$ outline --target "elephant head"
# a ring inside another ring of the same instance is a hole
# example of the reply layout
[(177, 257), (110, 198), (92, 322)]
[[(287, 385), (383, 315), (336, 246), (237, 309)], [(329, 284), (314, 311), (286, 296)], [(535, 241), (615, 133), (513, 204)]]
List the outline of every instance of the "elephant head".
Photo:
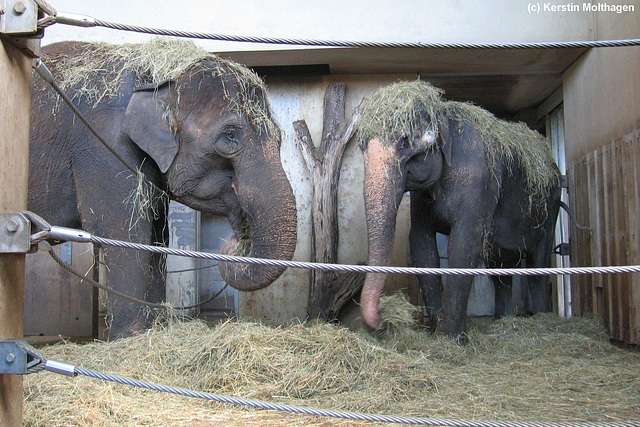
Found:
[[(397, 211), (405, 192), (415, 187), (425, 188), (439, 179), (450, 148), (441, 138), (443, 122), (441, 113), (433, 109), (440, 101), (440, 91), (425, 83), (420, 85), (421, 89), (427, 88), (423, 98), (417, 98), (411, 90), (417, 83), (399, 83), (378, 91), (366, 104), (358, 130), (365, 163), (364, 196), (369, 246), (368, 251), (368, 264), (374, 266), (390, 265), (391, 261)], [(378, 302), (384, 288), (386, 273), (369, 273), (366, 277), (361, 296), (361, 312), (366, 323), (375, 330), (379, 325)], [(380, 113), (380, 106), (392, 109)], [(393, 115), (401, 119), (393, 121)], [(425, 161), (430, 167), (424, 167)]]
[[(164, 177), (170, 196), (178, 201), (198, 210), (228, 216), (235, 234), (225, 246), (225, 252), (233, 252), (244, 231), (249, 229), (251, 245), (249, 256), (288, 260), (292, 258), (296, 243), (297, 223), (295, 198), (280, 161), (280, 132), (271, 117), (263, 83), (255, 74), (236, 64), (215, 57), (197, 63), (176, 78), (157, 85), (140, 87), (133, 93), (125, 114), (123, 130), (128, 137), (155, 161)], [(219, 269), (225, 281), (238, 290), (255, 290), (269, 285), (283, 272), (285, 268), (250, 266), (222, 262)]]

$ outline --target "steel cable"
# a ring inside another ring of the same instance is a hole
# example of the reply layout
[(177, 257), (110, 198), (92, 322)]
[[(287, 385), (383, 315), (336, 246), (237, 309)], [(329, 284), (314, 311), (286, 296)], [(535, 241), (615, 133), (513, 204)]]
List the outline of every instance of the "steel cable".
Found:
[(39, 218), (39, 227), (43, 229), (32, 236), (32, 245), (47, 239), (85, 243), (90, 243), (151, 252), (153, 253), (227, 262), (286, 267), (316, 270), (325, 270), (343, 272), (374, 273), (425, 275), (461, 275), (465, 276), (478, 275), (503, 276), (517, 276), (595, 274), (634, 273), (640, 272), (640, 265), (589, 267), (541, 268), (438, 268), (374, 266), (293, 261), (237, 256), (187, 250), (122, 241), (96, 236), (82, 230), (77, 230), (64, 227), (51, 226), (44, 220), (29, 212), (22, 212), (27, 217)]
[(530, 422), (475, 421), (425, 418), (368, 414), (346, 411), (337, 411), (274, 403), (251, 399), (225, 396), (211, 393), (195, 391), (182, 388), (166, 386), (144, 381), (132, 379), (115, 375), (106, 374), (86, 369), (75, 367), (74, 372), (77, 374), (106, 381), (189, 397), (198, 398), (223, 403), (246, 406), (260, 409), (344, 419), (377, 422), (404, 424), (418, 424), (432, 426), (463, 427), (640, 427), (640, 421), (602, 422), (578, 422), (570, 423)]
[(229, 35), (155, 28), (117, 23), (98, 19), (92, 17), (58, 12), (56, 17), (48, 17), (38, 23), (41, 28), (57, 23), (85, 27), (93, 27), (97, 26), (117, 30), (156, 35), (220, 41), (268, 44), (325, 47), (366, 48), (458, 49), (555, 49), (578, 48), (622, 47), (640, 45), (640, 39), (579, 41), (542, 42), (502, 43), (440, 43), (355, 41), (341, 40), (317, 40), (309, 39)]
[(263, 265), (316, 270), (326, 270), (342, 272), (377, 273), (423, 275), (453, 275), (472, 276), (476, 275), (499, 276), (508, 276), (565, 275), (591, 274), (632, 273), (640, 272), (640, 265), (597, 267), (541, 268), (487, 268), (481, 269), (475, 268), (438, 268), (404, 267), (371, 266), (359, 265), (317, 263), (313, 262), (291, 261), (236, 256), (192, 251), (113, 240), (91, 235), (88, 240), (96, 244), (147, 251), (155, 253), (212, 260), (226, 262), (243, 263), (255, 265)]
[(37, 5), (38, 5), (39, 9), (48, 15), (55, 17), (57, 14), (57, 10), (50, 5), (49, 3), (44, 0), (34, 0)]
[(153, 303), (133, 297), (118, 291), (113, 288), (98, 282), (74, 270), (58, 257), (52, 249), (48, 247), (47, 251), (54, 261), (65, 270), (74, 276), (89, 284), (106, 292), (120, 297), (128, 301), (138, 304), (157, 309), (162, 309), (185, 310), (197, 308), (206, 304), (220, 296), (228, 286), (226, 283), (219, 291), (213, 292), (204, 300), (196, 304), (185, 306), (173, 306), (168, 303)]

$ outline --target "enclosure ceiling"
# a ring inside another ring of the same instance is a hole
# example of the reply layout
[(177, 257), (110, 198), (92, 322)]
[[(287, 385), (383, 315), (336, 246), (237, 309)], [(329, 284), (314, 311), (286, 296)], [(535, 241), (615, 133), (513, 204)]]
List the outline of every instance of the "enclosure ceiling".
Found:
[(290, 75), (300, 74), (302, 65), (315, 65), (309, 69), (316, 73), (324, 67), (332, 74), (369, 74), (414, 73), (444, 89), (448, 99), (474, 102), (503, 117), (510, 117), (524, 109), (536, 108), (562, 86), (562, 73), (587, 49), (524, 49), (520, 50), (510, 49), (481, 50), (461, 49), (391, 49), (369, 48), (335, 48), (331, 49), (306, 49), (292, 50), (228, 52), (223, 55), (246, 65), (259, 67), (268, 79), (274, 75), (286, 73), (286, 66), (292, 66)]

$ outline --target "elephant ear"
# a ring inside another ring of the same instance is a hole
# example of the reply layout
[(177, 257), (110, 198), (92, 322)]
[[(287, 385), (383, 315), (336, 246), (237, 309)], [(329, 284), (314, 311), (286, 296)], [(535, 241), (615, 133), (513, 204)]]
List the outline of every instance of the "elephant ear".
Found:
[(122, 130), (138, 147), (149, 155), (156, 163), (163, 174), (167, 171), (177, 154), (179, 145), (174, 132), (169, 123), (166, 116), (166, 103), (162, 101), (167, 99), (170, 89), (170, 82), (167, 81), (158, 85), (150, 85), (137, 88), (134, 92), (127, 106), (123, 122)]
[(437, 139), (439, 146), (447, 165), (451, 167), (452, 161), (452, 139), (450, 133), (449, 119), (445, 117), (438, 121), (440, 125)]

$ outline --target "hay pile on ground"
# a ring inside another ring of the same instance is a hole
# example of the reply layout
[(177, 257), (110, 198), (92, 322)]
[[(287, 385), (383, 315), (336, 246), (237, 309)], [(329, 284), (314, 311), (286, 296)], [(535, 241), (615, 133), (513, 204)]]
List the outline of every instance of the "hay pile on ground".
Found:
[[(313, 323), (286, 327), (272, 327), (257, 322), (232, 320), (211, 328), (198, 321), (160, 325), (139, 336), (111, 343), (61, 344), (42, 349), (47, 357), (66, 361), (86, 368), (179, 387), (284, 403), (344, 410), (440, 418), (520, 421), (590, 421), (637, 420), (640, 413), (640, 354), (609, 345), (600, 322), (589, 318), (564, 319), (548, 314), (527, 318), (510, 318), (498, 321), (487, 327), (473, 327), (469, 334), (469, 344), (464, 347), (416, 329), (406, 329), (381, 341), (361, 337), (339, 326)], [(41, 373), (25, 377), (25, 423), (30, 426), (215, 425), (373, 425), (368, 424), (248, 409), (140, 390), (83, 377), (69, 378), (49, 373)]]

